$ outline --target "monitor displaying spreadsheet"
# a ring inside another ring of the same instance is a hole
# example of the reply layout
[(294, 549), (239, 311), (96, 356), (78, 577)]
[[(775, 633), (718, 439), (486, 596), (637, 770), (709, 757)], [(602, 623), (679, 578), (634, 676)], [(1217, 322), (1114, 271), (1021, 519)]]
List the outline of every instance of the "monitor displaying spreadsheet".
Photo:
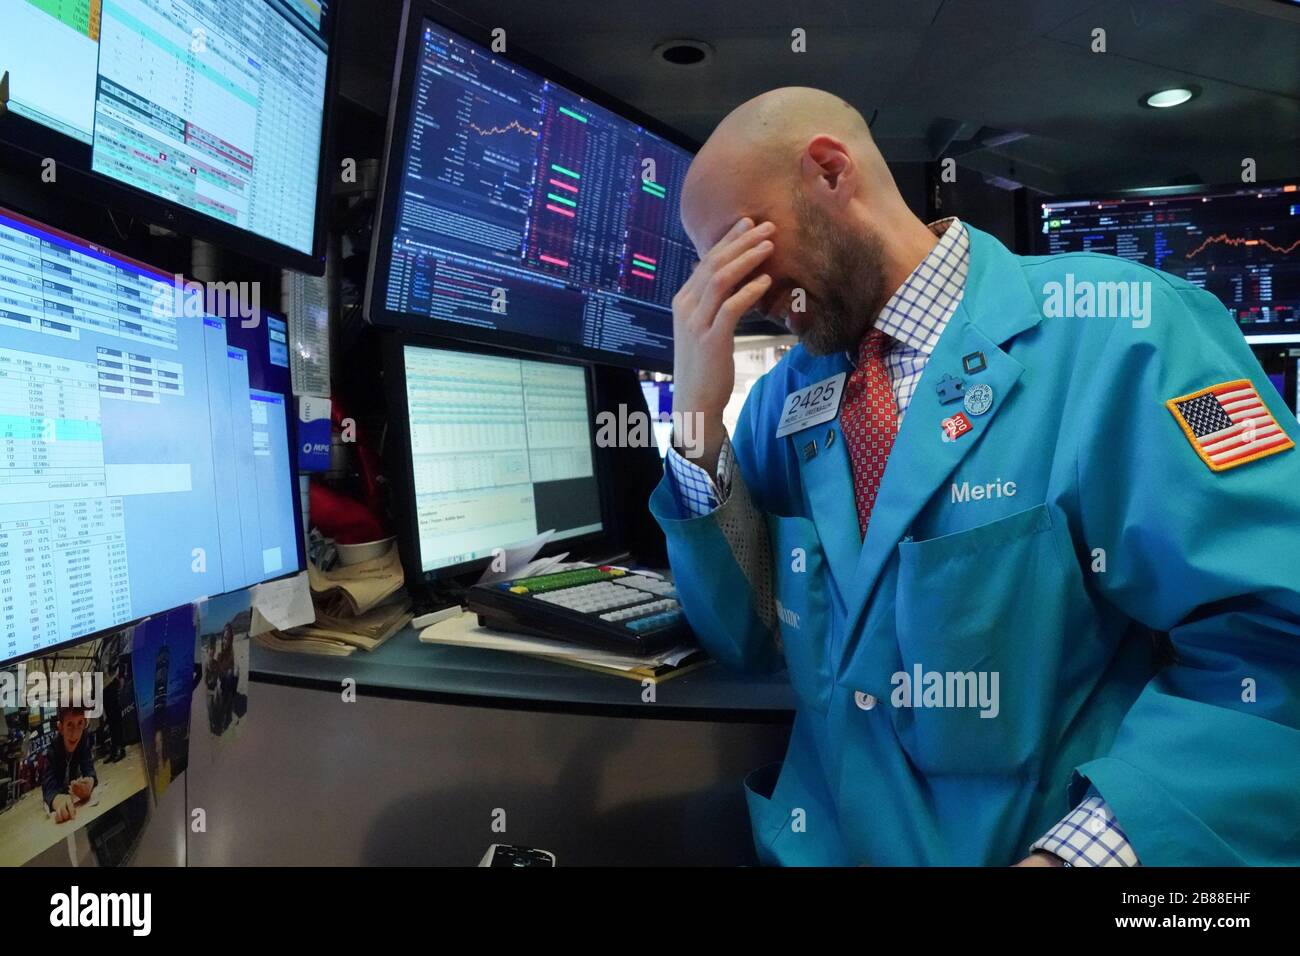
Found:
[(582, 366), (457, 351), (407, 344), (402, 349), (410, 442), (409, 457), (421, 570), (428, 572), (465, 564), (554, 529), (553, 541), (601, 532), (603, 525), (595, 465), (587, 370)]
[(329, 64), (330, 10), (327, 0), (0, 0), (0, 69), (10, 72), (10, 111), (85, 148), (66, 154), (74, 165), (306, 257), (316, 248), (320, 171)]
[(176, 296), (176, 277), (0, 208), (0, 661), (20, 657), (210, 595), (224, 593), (301, 569), (301, 550), (290, 440), (288, 357), (275, 338), (284, 334), (284, 319), (267, 314), (253, 320), (192, 313)]

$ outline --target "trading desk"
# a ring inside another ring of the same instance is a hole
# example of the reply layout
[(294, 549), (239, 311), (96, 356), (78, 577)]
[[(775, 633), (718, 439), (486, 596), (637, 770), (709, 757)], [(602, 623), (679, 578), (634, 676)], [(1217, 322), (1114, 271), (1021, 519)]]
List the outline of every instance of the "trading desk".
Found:
[[(560, 865), (746, 864), (754, 861), (741, 780), (749, 770), (782, 759), (793, 717), (793, 696), (784, 674), (747, 677), (712, 664), (655, 685), (653, 702), (638, 681), (495, 651), (421, 644), (409, 628), (375, 651), (337, 658), (252, 649), (249, 719), (239, 739), (223, 744), (211, 759), (191, 759), (188, 804), (206, 809), (208, 834), (189, 841), (189, 864), (474, 864), (491, 842), (526, 844), (554, 851)], [(345, 702), (344, 681), (355, 680), (356, 702)]]

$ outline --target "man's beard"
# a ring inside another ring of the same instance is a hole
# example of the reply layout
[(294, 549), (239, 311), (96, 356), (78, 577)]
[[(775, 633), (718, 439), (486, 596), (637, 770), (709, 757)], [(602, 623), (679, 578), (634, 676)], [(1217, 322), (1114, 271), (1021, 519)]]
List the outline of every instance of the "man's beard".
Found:
[(800, 225), (800, 243), (806, 261), (811, 263), (810, 288), (805, 288), (808, 309), (812, 315), (812, 322), (800, 341), (811, 355), (824, 355), (839, 351), (856, 353), (858, 345), (885, 302), (883, 286), (884, 252), (879, 238), (872, 233), (845, 228), (834, 222), (800, 193), (796, 193), (793, 206)]

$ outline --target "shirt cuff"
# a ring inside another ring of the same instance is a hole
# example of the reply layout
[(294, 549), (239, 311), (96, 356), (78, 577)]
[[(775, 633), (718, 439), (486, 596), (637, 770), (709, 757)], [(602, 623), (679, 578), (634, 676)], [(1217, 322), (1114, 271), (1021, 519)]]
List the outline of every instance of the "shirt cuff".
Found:
[(683, 512), (690, 517), (705, 517), (728, 499), (734, 463), (734, 454), (729, 438), (724, 435), (719, 457), (716, 482), (704, 468), (687, 460), (673, 448), (669, 448), (666, 459), (676, 498)]
[(1042, 850), (1057, 856), (1072, 867), (1135, 867), (1140, 865), (1135, 853), (1109, 806), (1094, 788), (1090, 788), (1084, 800), (1077, 807), (1031, 847), (1031, 851)]

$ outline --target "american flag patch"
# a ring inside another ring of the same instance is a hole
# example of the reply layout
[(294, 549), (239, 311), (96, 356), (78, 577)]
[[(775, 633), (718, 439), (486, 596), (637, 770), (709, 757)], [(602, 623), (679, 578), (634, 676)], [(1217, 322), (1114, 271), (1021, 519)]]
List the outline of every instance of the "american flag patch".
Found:
[(1166, 404), (1201, 459), (1214, 471), (1223, 471), (1291, 448), (1295, 445), (1268, 410), (1250, 380), (1240, 379), (1205, 388), (1189, 394), (1168, 400)]

